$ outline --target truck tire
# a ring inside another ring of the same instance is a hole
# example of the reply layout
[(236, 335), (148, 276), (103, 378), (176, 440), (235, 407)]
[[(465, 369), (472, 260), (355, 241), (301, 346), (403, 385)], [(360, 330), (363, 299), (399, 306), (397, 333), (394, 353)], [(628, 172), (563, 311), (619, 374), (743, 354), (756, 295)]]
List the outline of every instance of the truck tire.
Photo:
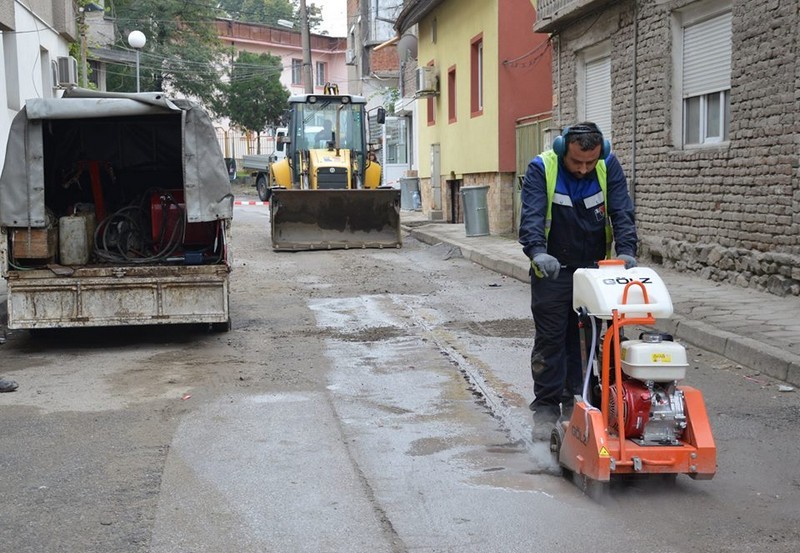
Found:
[(265, 174), (260, 173), (257, 178), (256, 183), (256, 187), (260, 201), (269, 201), (271, 190), (268, 185), (268, 180)]

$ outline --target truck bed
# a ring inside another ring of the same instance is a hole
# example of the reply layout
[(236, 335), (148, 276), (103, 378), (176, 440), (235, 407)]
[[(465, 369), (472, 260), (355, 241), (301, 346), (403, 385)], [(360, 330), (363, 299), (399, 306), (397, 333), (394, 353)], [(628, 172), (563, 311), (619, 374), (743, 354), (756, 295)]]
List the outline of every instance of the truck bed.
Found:
[(256, 170), (265, 171), (269, 165), (270, 161), (274, 156), (264, 154), (259, 155), (242, 155), (242, 168), (252, 170)]
[(53, 270), (47, 269), (8, 272), (8, 328), (21, 329), (162, 324), (210, 323), (220, 330), (226, 330), (229, 324), (229, 267), (223, 264), (190, 266), (105, 266), (76, 268), (71, 274), (69, 268), (59, 268), (57, 275)]

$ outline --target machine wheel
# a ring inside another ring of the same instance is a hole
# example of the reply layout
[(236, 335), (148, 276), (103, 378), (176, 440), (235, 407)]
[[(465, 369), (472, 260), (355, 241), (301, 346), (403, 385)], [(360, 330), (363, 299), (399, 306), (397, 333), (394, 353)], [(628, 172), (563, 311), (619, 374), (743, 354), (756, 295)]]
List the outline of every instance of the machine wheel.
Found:
[(267, 177), (263, 174), (259, 174), (256, 181), (256, 187), (260, 201), (269, 201), (271, 194), (271, 190), (268, 185)]
[(550, 449), (553, 461), (557, 466), (559, 463), (559, 456), (565, 433), (564, 426), (559, 421), (551, 432), (550, 441)]

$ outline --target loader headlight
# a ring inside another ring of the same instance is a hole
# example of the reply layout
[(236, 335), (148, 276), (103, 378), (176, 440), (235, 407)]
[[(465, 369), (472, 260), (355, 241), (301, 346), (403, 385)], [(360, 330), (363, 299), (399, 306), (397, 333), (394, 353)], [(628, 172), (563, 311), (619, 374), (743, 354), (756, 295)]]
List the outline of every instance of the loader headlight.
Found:
[(307, 102), (313, 104), (317, 102), (317, 97), (315, 96), (310, 96), (307, 98)]

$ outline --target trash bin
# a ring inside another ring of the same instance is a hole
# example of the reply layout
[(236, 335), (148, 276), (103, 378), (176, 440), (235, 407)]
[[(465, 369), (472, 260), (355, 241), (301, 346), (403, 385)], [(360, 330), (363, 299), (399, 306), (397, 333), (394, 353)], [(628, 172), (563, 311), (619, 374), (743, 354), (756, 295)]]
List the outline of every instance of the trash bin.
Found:
[(466, 232), (466, 236), (471, 237), (489, 235), (489, 229), (488, 204), (487, 197), (489, 186), (487, 185), (477, 186), (461, 187), (463, 213)]
[(402, 177), (400, 179), (401, 197), (401, 210), (412, 210), (416, 209), (414, 203), (414, 191), (419, 192), (419, 183), (418, 178)]

